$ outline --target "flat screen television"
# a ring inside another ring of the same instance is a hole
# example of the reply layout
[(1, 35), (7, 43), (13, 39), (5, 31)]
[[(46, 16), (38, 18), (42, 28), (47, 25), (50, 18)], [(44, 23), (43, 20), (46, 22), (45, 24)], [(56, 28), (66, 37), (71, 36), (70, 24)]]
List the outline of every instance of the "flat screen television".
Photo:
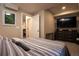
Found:
[(72, 16), (74, 17), (69, 17), (57, 18), (57, 28), (75, 28), (76, 26), (76, 16)]

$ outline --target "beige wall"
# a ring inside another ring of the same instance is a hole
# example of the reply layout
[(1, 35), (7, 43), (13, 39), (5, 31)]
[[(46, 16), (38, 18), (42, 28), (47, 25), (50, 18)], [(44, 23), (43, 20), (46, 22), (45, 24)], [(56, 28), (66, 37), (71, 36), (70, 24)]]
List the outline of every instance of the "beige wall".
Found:
[[(33, 16), (27, 13), (25, 13), (20, 10), (18, 11), (14, 11), (4, 8), (3, 4), (0, 4), (0, 35), (10, 38), (15, 37), (22, 38), (22, 28), (23, 30), (22, 22), (23, 18), (20, 16), (22, 16), (22, 12), (23, 13), (27, 16)], [(6, 10), (16, 13), (16, 25), (14, 26), (4, 25), (3, 22), (3, 11)]]
[[(22, 36), (22, 24), (21, 20), (22, 22), (21, 17), (21, 13), (23, 12), (19, 11), (14, 11), (16, 14), (16, 26), (3, 25), (3, 17), (2, 13), (3, 15), (3, 10), (6, 10), (3, 6), (4, 5), (0, 5), (0, 35), (10, 37), (8, 38), (17, 37), (21, 38)], [(40, 37), (45, 38), (46, 33), (49, 33), (54, 32), (54, 20), (53, 16), (50, 12), (46, 11), (41, 11), (39, 12), (40, 20)], [(26, 14), (26, 16), (29, 15), (29, 14)], [(10, 10), (8, 10), (8, 11), (12, 11)], [(30, 15), (30, 16), (31, 16), (32, 15)], [(50, 26), (51, 25), (53, 26)]]
[(55, 29), (55, 21), (53, 20), (55, 20), (52, 14), (48, 11), (43, 10), (39, 12), (40, 16), (40, 37), (45, 38), (45, 35), (48, 33), (54, 33)]
[[(3, 4), (0, 4), (0, 35), (11, 38), (14, 37), (22, 38), (22, 24), (21, 20), (22, 22), (21, 18), (22, 20), (21, 15), (22, 17), (21, 13), (23, 13), (21, 10), (17, 11), (7, 10), (9, 9), (4, 8)], [(15, 26), (5, 25), (3, 23), (3, 11), (6, 10), (11, 11), (15, 13), (16, 13), (16, 25)], [(29, 17), (30, 14), (25, 13), (27, 17), (27, 14)]]
[(40, 22), (39, 24), (40, 28), (39, 26), (39, 33), (40, 31), (39, 35), (41, 38), (45, 38), (44, 26), (44, 16), (45, 18), (44, 13), (46, 11), (43, 10), (38, 13), (39, 15), (39, 19), (40, 17), (39, 22)]
[(53, 14), (48, 11), (45, 11), (45, 33), (54, 33), (55, 29), (55, 20)]
[[(0, 7), (0, 35), (10, 37), (8, 38), (15, 37), (21, 37), (21, 28), (20, 30), (21, 26), (21, 16), (20, 12), (13, 11), (16, 13), (16, 26), (4, 25), (3, 22), (3, 11), (6, 10), (3, 6), (2, 4)], [(12, 10), (7, 10), (10, 11)]]

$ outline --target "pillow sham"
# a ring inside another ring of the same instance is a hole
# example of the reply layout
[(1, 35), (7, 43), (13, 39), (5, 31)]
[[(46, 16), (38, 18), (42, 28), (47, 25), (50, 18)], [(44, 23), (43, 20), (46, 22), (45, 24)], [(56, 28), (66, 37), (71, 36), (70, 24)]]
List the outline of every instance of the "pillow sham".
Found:
[(25, 51), (29, 51), (30, 49), (31, 48), (27, 47), (27, 45), (21, 40), (16, 39), (12, 39), (12, 42), (24, 49)]

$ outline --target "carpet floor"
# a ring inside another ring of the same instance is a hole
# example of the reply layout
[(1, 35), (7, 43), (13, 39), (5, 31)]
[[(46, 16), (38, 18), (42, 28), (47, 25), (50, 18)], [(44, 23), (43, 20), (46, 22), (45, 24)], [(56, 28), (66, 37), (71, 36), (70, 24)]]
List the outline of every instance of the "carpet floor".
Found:
[(77, 44), (69, 42), (65, 42), (68, 48), (69, 52), (71, 55), (72, 56), (79, 56), (79, 44)]

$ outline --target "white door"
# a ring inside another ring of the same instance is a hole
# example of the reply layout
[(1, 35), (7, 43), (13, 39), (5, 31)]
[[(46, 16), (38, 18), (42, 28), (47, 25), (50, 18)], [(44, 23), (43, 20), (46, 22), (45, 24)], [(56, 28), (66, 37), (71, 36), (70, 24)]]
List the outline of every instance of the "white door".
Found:
[(31, 36), (32, 34), (32, 19), (30, 18), (28, 19), (26, 19), (26, 37), (33, 37)]
[(37, 38), (39, 38), (39, 14), (35, 15), (32, 17), (32, 37)]

